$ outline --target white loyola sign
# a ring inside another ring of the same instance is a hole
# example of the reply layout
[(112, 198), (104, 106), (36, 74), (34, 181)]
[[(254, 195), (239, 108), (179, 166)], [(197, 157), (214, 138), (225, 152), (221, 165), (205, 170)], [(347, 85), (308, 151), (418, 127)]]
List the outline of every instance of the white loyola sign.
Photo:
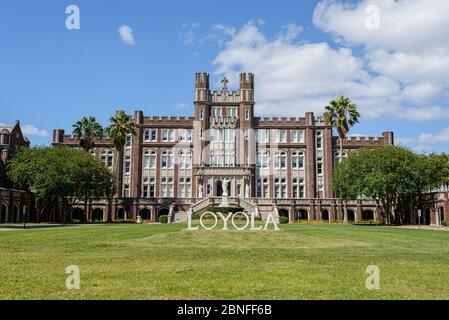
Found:
[[(269, 230), (269, 225), (272, 224), (274, 232), (280, 230), (273, 214), (269, 213), (265, 222), (264, 226), (255, 227), (255, 214), (253, 213), (248, 214), (243, 212), (239, 212), (232, 214), (226, 214), (226, 216), (221, 213), (206, 212), (201, 215), (199, 221), (200, 226), (192, 227), (192, 215), (190, 212), (188, 215), (188, 230), (199, 230), (201, 226), (201, 228), (207, 230), (212, 230), (216, 228), (220, 218), (223, 222), (223, 226), (222, 230), (229, 230), (228, 226), (230, 221), (235, 230), (241, 231), (246, 229), (253, 230)], [(210, 226), (206, 226), (203, 221), (203, 220), (206, 215), (212, 216), (214, 223)], [(237, 225), (235, 221), (237, 215), (243, 215), (244, 217), (245, 224), (241, 226)]]

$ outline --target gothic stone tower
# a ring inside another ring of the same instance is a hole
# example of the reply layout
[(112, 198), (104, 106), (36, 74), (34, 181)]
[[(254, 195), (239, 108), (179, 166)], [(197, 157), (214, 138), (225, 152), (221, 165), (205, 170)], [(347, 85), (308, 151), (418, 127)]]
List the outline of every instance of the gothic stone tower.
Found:
[(221, 182), (224, 178), (231, 181), (228, 187), (228, 196), (235, 197), (254, 196), (255, 192), (254, 178), (255, 164), (254, 115), (254, 75), (250, 73), (241, 73), (239, 91), (228, 91), (228, 81), (225, 77), (221, 82), (222, 86), (220, 91), (211, 91), (209, 87), (209, 73), (196, 73), (195, 78), (195, 108), (194, 135), (195, 139), (193, 156), (194, 168), (194, 195), (199, 196), (219, 196), (223, 193)]

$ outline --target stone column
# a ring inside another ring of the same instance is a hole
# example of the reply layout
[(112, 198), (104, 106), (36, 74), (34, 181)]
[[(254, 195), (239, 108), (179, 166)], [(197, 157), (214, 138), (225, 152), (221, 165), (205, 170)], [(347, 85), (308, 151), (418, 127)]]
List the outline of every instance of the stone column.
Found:
[(356, 223), (362, 221), (362, 207), (360, 201), (359, 202), (358, 200), (357, 207), (355, 215), (355, 221)]

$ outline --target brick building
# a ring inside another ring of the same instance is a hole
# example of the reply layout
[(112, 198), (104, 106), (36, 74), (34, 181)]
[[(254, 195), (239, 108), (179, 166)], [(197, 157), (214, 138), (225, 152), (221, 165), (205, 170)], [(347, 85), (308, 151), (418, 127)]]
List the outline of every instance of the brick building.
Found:
[(18, 222), (23, 221), (23, 213), (29, 214), (32, 213), (32, 198), (30, 194), (20, 190), (15, 190), (11, 181), (7, 178), (6, 169), (8, 162), (11, 158), (16, 148), (22, 146), (29, 146), (29, 140), (23, 134), (20, 126), (20, 122), (16, 121), (13, 125), (0, 125), (0, 206), (0, 223), (7, 222)]
[[(305, 219), (342, 221), (342, 202), (336, 199), (331, 187), (332, 171), (340, 156), (344, 157), (361, 147), (372, 147), (394, 143), (393, 132), (384, 132), (380, 137), (350, 137), (345, 140), (343, 156), (339, 154), (338, 139), (332, 135), (332, 127), (309, 111), (302, 118), (255, 117), (254, 75), (250, 73), (241, 73), (238, 91), (228, 91), (226, 77), (222, 81), (222, 89), (213, 91), (209, 88), (209, 75), (205, 73), (196, 73), (194, 86), (194, 113), (193, 117), (145, 116), (142, 111), (135, 111), (134, 120), (137, 127), (137, 135), (128, 137), (123, 157), (120, 161), (120, 179), (118, 195), (112, 202), (99, 201), (91, 204), (87, 215), (83, 211), (83, 206), (75, 207), (73, 215), (88, 220), (111, 220), (134, 219), (139, 215), (144, 219), (156, 221), (161, 214), (169, 214), (174, 221), (185, 219), (188, 212), (202, 212), (211, 206), (220, 205), (224, 191), (230, 205), (242, 207), (264, 217), (269, 211), (289, 217), (290, 221)], [(348, 205), (348, 219), (354, 221), (379, 219), (375, 203), (368, 200), (356, 200)], [(94, 141), (95, 147), (91, 152), (112, 169), (118, 157), (110, 140), (103, 138)], [(78, 146), (78, 141), (59, 128), (53, 131), (53, 143)]]

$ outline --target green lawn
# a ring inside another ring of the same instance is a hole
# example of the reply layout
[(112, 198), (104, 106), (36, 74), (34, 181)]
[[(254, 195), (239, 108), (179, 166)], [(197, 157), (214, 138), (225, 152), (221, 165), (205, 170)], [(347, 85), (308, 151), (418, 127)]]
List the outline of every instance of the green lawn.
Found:
[[(280, 232), (260, 232), (186, 231), (184, 224), (170, 225), (116, 225), (82, 226), (36, 230), (0, 231), (0, 299), (254, 299), (449, 299), (449, 232), (400, 229), (385, 227), (334, 225), (283, 225)], [(381, 272), (381, 289), (368, 291), (365, 286), (365, 270), (368, 265), (377, 265)], [(81, 271), (81, 290), (67, 290), (65, 268), (70, 265), (78, 265)]]

